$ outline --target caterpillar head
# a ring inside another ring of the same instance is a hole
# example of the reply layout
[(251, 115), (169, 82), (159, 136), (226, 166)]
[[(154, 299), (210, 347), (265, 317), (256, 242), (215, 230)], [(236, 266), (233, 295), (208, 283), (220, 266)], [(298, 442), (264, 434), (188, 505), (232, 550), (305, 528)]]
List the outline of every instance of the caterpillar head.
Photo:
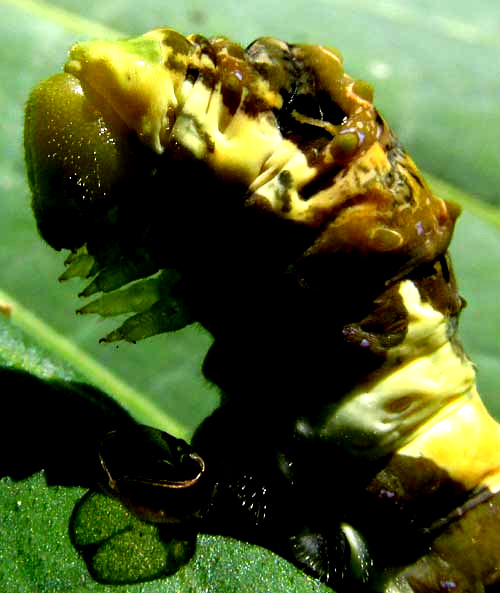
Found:
[[(224, 38), (185, 37), (168, 29), (158, 29), (135, 39), (113, 42), (98, 41), (78, 44), (70, 50), (65, 72), (43, 82), (31, 93), (26, 110), (25, 145), (28, 176), (33, 195), (33, 208), (41, 235), (54, 247), (71, 249), (63, 279), (78, 275), (94, 278), (82, 294), (106, 293), (79, 311), (111, 315), (132, 311), (138, 314), (105, 340), (136, 339), (182, 327), (195, 319), (211, 326), (203, 311), (192, 311), (184, 290), (201, 289), (196, 277), (204, 280), (204, 290), (262, 297), (267, 279), (286, 274), (296, 278), (298, 286), (332, 290), (343, 284), (345, 304), (377, 275), (379, 288), (446, 251), (458, 210), (433, 195), (373, 104), (371, 86), (346, 75), (338, 52), (317, 46), (291, 45), (269, 38), (258, 39), (245, 50)], [(230, 274), (231, 287), (223, 280)]]
[(58, 74), (41, 83), (32, 93), (26, 106), (25, 146), (28, 177), (33, 196), (32, 204), (41, 234), (53, 247), (75, 249), (87, 242), (92, 220), (119, 205), (121, 194), (134, 177), (145, 174), (150, 165), (144, 166), (147, 155), (138, 137), (149, 146), (158, 147), (160, 123), (155, 97), (162, 78), (154, 75), (156, 70), (163, 71), (158, 44), (153, 40), (140, 38), (140, 42), (86, 43), (76, 45), (70, 52), (64, 73)]

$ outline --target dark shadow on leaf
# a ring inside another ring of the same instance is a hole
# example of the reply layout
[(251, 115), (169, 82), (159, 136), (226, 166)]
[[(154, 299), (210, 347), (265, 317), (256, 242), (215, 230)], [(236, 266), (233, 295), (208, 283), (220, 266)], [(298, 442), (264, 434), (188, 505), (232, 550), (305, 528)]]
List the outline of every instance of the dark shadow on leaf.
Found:
[(0, 367), (0, 382), (2, 395), (3, 425), (0, 434), (0, 444), (2, 452), (0, 459), (0, 477), (9, 476), (15, 480), (23, 479), (40, 470), (45, 470), (48, 484), (89, 487), (94, 486), (98, 448), (103, 436), (112, 430), (136, 424), (130, 415), (106, 394), (91, 386), (82, 383), (57, 379), (43, 380), (24, 371)]
[(23, 371), (0, 367), (0, 384), (2, 388), (4, 414), (0, 442), (3, 454), (0, 458), (0, 477), (8, 476), (15, 480), (21, 480), (41, 470), (45, 471), (47, 484), (54, 485), (87, 487), (91, 489), (78, 503), (69, 522), (69, 532), (73, 545), (83, 556), (94, 579), (100, 582), (119, 584), (141, 582), (162, 577), (176, 571), (192, 557), (196, 544), (196, 532), (190, 524), (184, 526), (158, 525), (142, 521), (121, 504), (117, 498), (110, 497), (98, 491), (99, 449), (104, 438), (109, 432), (121, 429), (128, 435), (131, 428), (137, 426), (129, 414), (107, 395), (90, 385), (57, 379), (44, 380)]

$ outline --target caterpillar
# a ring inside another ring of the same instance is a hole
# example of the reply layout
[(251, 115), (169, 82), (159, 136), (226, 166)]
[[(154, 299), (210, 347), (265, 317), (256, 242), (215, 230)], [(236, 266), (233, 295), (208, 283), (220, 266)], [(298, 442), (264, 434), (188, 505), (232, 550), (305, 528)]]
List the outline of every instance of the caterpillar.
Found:
[(78, 310), (83, 314), (133, 314), (102, 341), (137, 340), (199, 322), (214, 338), (202, 371), (221, 391), (221, 405), (197, 430), (190, 445), (178, 444), (177, 478), (162, 481), (130, 465), (129, 480), (119, 479), (127, 462), (124, 443), (171, 439), (153, 431), (109, 435), (100, 449), (108, 490), (150, 521), (180, 521), (195, 516), (200, 530), (216, 531), (268, 547), (341, 592), (357, 587), (384, 592), (480, 592), (500, 581), (500, 428), (484, 407), (476, 388), (474, 367), (457, 338), (458, 318), (465, 303), (458, 291), (448, 251), (459, 207), (434, 195), (374, 104), (371, 85), (345, 74), (341, 54), (329, 48), (260, 38), (245, 49), (225, 38), (185, 37), (171, 29), (157, 29), (133, 40), (80, 42), (71, 48), (64, 70), (38, 85), (26, 103), (25, 154), (34, 213), (41, 236), (54, 248), (71, 250), (61, 279), (90, 278), (80, 296), (101, 295)]

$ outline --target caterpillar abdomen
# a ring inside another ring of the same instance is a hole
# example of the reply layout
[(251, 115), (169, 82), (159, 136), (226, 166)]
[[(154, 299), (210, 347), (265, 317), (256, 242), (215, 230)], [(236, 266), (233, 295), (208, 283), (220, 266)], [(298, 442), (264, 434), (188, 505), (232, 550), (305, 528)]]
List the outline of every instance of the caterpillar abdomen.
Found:
[[(214, 488), (202, 525), (269, 546), (337, 587), (349, 587), (353, 578), (388, 591), (397, 586), (439, 592), (447, 574), (456, 592), (496, 581), (496, 540), (490, 552), (481, 545), (482, 563), (453, 557), (460, 515), (482, 529), (486, 506), (497, 511), (499, 426), (486, 414), (475, 388), (475, 374), (455, 335), (462, 305), (447, 252), (459, 208), (435, 196), (374, 106), (370, 86), (345, 74), (339, 53), (319, 46), (294, 45), (264, 37), (244, 49), (226, 39), (207, 39), (159, 29), (131, 41), (81, 43), (71, 49), (65, 73), (49, 79), (33, 92), (27, 106), (25, 141), (34, 212), (42, 235), (54, 247), (72, 249), (64, 277), (80, 276), (93, 278), (81, 295), (105, 294), (79, 311), (104, 315), (137, 313), (103, 340), (134, 340), (199, 321), (215, 338), (204, 365), (204, 374), (221, 388), (223, 406), (198, 429), (192, 444), (207, 462)], [(375, 570), (368, 568), (367, 554), (383, 530), (392, 553), (375, 555)], [(127, 492), (116, 492), (133, 505)]]

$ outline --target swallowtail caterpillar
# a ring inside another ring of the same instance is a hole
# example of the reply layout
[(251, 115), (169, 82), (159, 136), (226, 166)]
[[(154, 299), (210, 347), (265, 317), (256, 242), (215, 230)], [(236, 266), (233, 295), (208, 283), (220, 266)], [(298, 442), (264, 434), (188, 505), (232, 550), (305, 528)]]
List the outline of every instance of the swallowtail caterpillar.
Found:
[[(64, 71), (39, 84), (27, 101), (25, 135), (26, 160), (34, 213), (42, 236), (54, 248), (71, 250), (63, 278), (80, 276), (91, 279), (82, 296), (102, 295), (79, 310), (106, 316), (135, 313), (103, 341), (136, 340), (198, 322), (215, 338), (204, 364), (204, 375), (221, 389), (221, 407), (201, 425), (184, 452), (177, 479), (150, 481), (147, 502), (141, 500), (143, 481), (137, 489), (116, 478), (119, 444), (128, 435), (111, 435), (101, 449), (101, 462), (113, 493), (151, 520), (181, 520), (185, 513), (198, 516), (199, 530), (217, 531), (269, 547), (341, 591), (357, 586), (384, 592), (478, 592), (500, 580), (500, 428), (485, 409), (476, 390), (474, 369), (456, 337), (458, 319), (462, 306), (447, 250), (459, 208), (435, 196), (374, 105), (370, 86), (345, 74), (339, 53), (330, 49), (260, 38), (245, 49), (225, 38), (185, 37), (169, 29), (157, 29), (133, 40), (83, 42), (72, 47)], [(181, 492), (179, 507), (162, 508), (173, 482)]]

